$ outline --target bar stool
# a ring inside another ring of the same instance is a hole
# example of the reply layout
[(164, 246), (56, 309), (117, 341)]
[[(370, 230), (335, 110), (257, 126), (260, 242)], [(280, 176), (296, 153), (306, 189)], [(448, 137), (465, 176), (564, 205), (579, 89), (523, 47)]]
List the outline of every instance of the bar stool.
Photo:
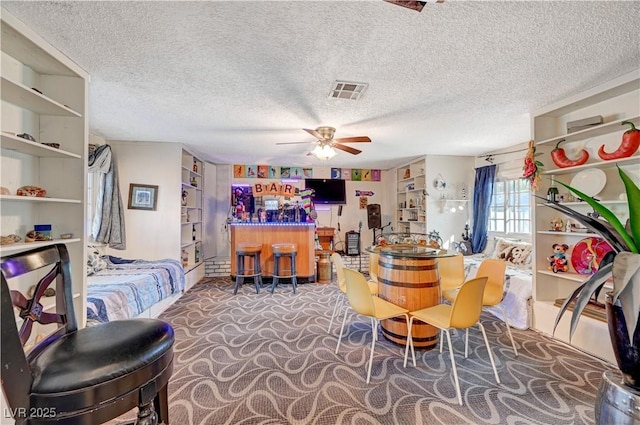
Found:
[[(259, 293), (259, 290), (262, 285), (262, 280), (261, 261), (260, 256), (262, 247), (260, 243), (244, 242), (242, 243), (238, 243), (235, 247), (237, 259), (237, 269), (235, 285), (233, 293), (235, 295), (242, 286), (245, 278), (252, 277), (256, 288), (256, 293)], [(245, 270), (245, 258), (249, 257), (253, 259), (253, 267)]]
[[(271, 293), (273, 293), (278, 283), (279, 278), (290, 278), (294, 295), (296, 292), (297, 283), (296, 264), (296, 260), (297, 248), (296, 244), (290, 243), (277, 243), (271, 245), (274, 258), (274, 262), (273, 281), (271, 287)], [(282, 269), (280, 262), (283, 257), (288, 257), (290, 260), (290, 269)], [(287, 275), (283, 275), (282, 273), (288, 271), (291, 273)]]

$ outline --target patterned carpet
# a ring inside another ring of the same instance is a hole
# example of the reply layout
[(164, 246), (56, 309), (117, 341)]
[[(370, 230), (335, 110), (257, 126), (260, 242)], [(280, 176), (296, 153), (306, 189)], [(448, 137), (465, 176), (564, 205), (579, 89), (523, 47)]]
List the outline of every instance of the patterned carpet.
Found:
[[(502, 384), (496, 384), (480, 331), (476, 328), (470, 332), (470, 355), (464, 359), (464, 338), (453, 337), (464, 405), (458, 406), (448, 353), (435, 350), (417, 352), (417, 367), (403, 367), (403, 349), (381, 337), (376, 345), (370, 385), (365, 383), (370, 341), (370, 320), (347, 309), (349, 325), (338, 355), (334, 354), (341, 320), (334, 323), (331, 335), (327, 330), (336, 295), (343, 296), (335, 285), (304, 284), (298, 286), (298, 293), (293, 296), (290, 285), (280, 285), (273, 295), (263, 289), (258, 295), (248, 283), (234, 297), (230, 280), (213, 278), (195, 286), (161, 316), (174, 326), (176, 334), (174, 373), (169, 385), (171, 424), (266, 424), (275, 425), (298, 424), (397, 424), (593, 424), (595, 396), (603, 371), (613, 367), (531, 331), (512, 330), (520, 355), (515, 358), (503, 323), (487, 314), (483, 318)], [(132, 416), (131, 412), (110, 424), (117, 424)]]

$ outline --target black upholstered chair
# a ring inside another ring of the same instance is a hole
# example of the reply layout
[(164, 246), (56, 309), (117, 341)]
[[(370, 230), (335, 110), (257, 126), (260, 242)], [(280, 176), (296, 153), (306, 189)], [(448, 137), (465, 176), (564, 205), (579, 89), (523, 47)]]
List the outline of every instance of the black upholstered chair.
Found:
[[(69, 256), (65, 245), (59, 244), (2, 257), (1, 301), (1, 369), (2, 387), (11, 413), (18, 424), (99, 424), (109, 421), (138, 406), (137, 424), (168, 423), (168, 400), (167, 385), (173, 371), (173, 329), (168, 323), (155, 319), (136, 319), (115, 321), (78, 329), (74, 308)], [(56, 290), (55, 311), (45, 311), (40, 300), (45, 291), (54, 281)], [(23, 346), (31, 343), (30, 337), (32, 329), (45, 330), (36, 323), (48, 325), (54, 331), (26, 351)], [(9, 285), (24, 288), (38, 280), (33, 297), (29, 299), (19, 291), (10, 289)]]

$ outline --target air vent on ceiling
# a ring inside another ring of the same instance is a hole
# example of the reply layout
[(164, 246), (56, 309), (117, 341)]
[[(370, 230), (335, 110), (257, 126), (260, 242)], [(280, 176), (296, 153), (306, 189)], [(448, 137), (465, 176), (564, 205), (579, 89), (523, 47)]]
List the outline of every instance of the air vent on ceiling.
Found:
[(360, 98), (368, 86), (368, 84), (364, 83), (351, 82), (341, 81), (336, 81), (332, 87), (329, 97), (335, 98), (348, 99), (356, 100)]

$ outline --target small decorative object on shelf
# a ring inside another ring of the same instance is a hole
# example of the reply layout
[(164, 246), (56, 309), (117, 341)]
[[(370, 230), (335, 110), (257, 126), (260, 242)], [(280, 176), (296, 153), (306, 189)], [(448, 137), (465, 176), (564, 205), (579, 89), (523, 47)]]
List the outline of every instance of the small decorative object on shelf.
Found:
[(195, 241), (196, 239), (196, 227), (194, 223), (192, 226), (192, 240)]
[(556, 146), (550, 153), (552, 161), (560, 168), (564, 168), (569, 167), (578, 166), (586, 163), (589, 158), (589, 153), (584, 149), (581, 150), (579, 159), (573, 160), (568, 158), (564, 149), (559, 147), (561, 143), (565, 141), (565, 139), (561, 139), (556, 145)]
[(559, 192), (555, 182), (555, 176), (551, 174), (551, 182), (547, 192), (547, 201), (552, 202), (558, 202), (559, 200)]
[(404, 173), (404, 179), (407, 179), (411, 177), (410, 171), (411, 170), (407, 168)]
[(556, 231), (561, 232), (564, 228), (564, 223), (562, 219), (558, 217), (556, 217), (551, 220), (550, 224), (551, 226), (550, 230), (552, 231)]
[(634, 124), (629, 121), (623, 121), (621, 125), (630, 125), (631, 129), (627, 130), (623, 135), (621, 145), (613, 153), (605, 153), (605, 147), (603, 144), (598, 151), (598, 156), (604, 160), (611, 160), (629, 157), (635, 153), (640, 146), (640, 130), (636, 129)]
[(46, 190), (37, 186), (27, 185), (29, 186), (23, 186), (17, 189), (16, 193), (18, 196), (39, 197), (45, 197), (47, 192), (46, 191)]
[(556, 243), (552, 245), (553, 252), (554, 252), (552, 256), (547, 257), (548, 262), (549, 260), (549, 265), (548, 269), (555, 273), (568, 271), (568, 262), (565, 254), (569, 247), (567, 244), (562, 244)]
[(198, 172), (198, 166), (197, 161), (195, 158), (193, 161), (193, 172)]
[(19, 242), (21, 239), (21, 237), (15, 234), (11, 234), (9, 235), (0, 237), (0, 245), (10, 245)]
[(186, 206), (188, 202), (188, 192), (185, 190), (183, 190), (182, 193), (181, 205), (184, 206)]
[(191, 185), (195, 187), (199, 186), (198, 185), (197, 179), (194, 177), (192, 177), (191, 180)]
[(188, 254), (186, 250), (182, 250), (181, 257), (181, 259), (183, 267), (186, 267), (188, 264)]
[(581, 240), (574, 246), (571, 259), (572, 267), (580, 274), (591, 275), (596, 273), (599, 269), (604, 259), (605, 255), (614, 249), (603, 239), (596, 237), (589, 237)]

